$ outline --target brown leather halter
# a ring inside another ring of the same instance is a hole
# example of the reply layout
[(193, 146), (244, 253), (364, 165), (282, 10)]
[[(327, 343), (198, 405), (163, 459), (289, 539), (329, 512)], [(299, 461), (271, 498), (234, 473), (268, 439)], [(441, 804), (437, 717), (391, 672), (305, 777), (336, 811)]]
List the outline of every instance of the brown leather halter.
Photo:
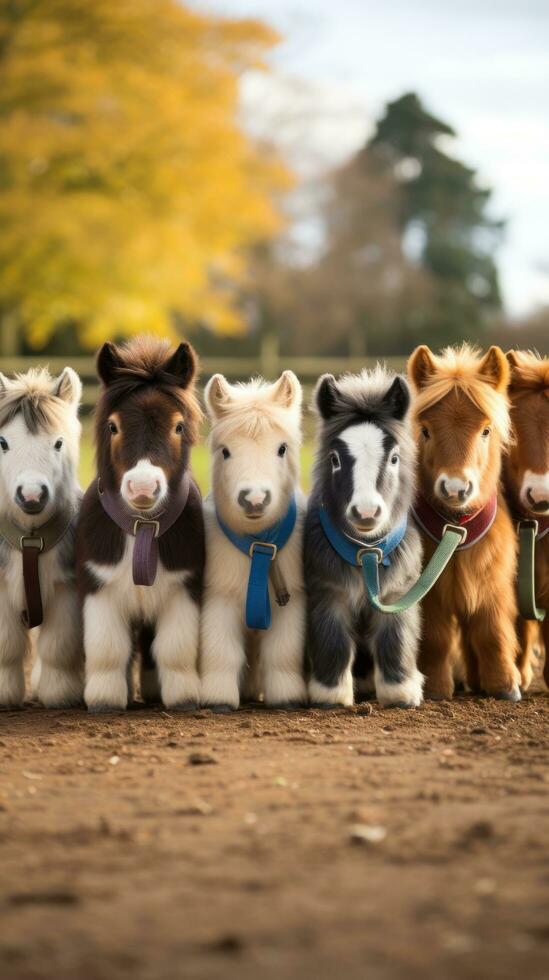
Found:
[(21, 614), (23, 624), (29, 629), (41, 625), (43, 621), (43, 611), (39, 571), (39, 560), (41, 555), (55, 547), (62, 539), (67, 532), (75, 515), (74, 510), (69, 513), (63, 512), (55, 515), (43, 525), (31, 531), (23, 529), (6, 517), (0, 519), (0, 536), (13, 548), (21, 552), (22, 556), (23, 581), (26, 607)]

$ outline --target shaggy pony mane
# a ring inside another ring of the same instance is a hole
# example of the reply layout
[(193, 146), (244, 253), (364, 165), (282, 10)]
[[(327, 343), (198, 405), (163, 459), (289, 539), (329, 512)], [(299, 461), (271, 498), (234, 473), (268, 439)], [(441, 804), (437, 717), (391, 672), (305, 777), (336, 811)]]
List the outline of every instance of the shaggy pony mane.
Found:
[(510, 351), (507, 356), (511, 366), (511, 377), (510, 390), (514, 397), (542, 390), (549, 399), (549, 357), (544, 357), (536, 351), (529, 350), (527, 351)]
[(20, 373), (16, 374), (13, 379), (1, 379), (0, 384), (0, 425), (4, 426), (13, 420), (17, 415), (21, 414), (29, 432), (35, 434), (41, 430), (53, 432), (66, 426), (67, 417), (70, 413), (67, 403), (52, 392), (55, 380), (45, 368), (33, 369), (24, 374)]
[(269, 430), (276, 430), (289, 435), (297, 442), (301, 442), (299, 404), (286, 407), (272, 400), (272, 385), (261, 378), (256, 378), (248, 382), (231, 385), (231, 400), (223, 409), (221, 416), (212, 421), (211, 435), (222, 441), (231, 437), (240, 435), (248, 438), (259, 439)]
[(458, 348), (452, 347), (445, 348), (440, 355), (432, 355), (435, 370), (424, 386), (415, 392), (415, 413), (416, 419), (453, 392), (463, 392), (479, 410), (490, 419), (500, 436), (504, 445), (509, 442), (510, 434), (509, 400), (505, 391), (498, 390), (479, 371), (482, 355), (479, 349), (466, 343)]

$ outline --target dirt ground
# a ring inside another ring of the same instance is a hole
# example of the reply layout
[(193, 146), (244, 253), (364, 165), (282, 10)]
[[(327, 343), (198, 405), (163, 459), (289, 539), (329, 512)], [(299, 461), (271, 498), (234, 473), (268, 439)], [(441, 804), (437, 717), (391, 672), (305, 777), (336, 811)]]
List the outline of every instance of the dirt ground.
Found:
[(549, 695), (540, 692), (517, 705), (465, 697), (407, 712), (364, 705), (347, 710), (288, 713), (245, 709), (230, 717), (203, 710), (186, 716), (140, 707), (126, 713), (99, 717), (80, 712), (47, 711), (31, 705), (21, 711), (0, 713), (0, 975), (3, 980), (120, 980), (295, 978), (503, 978), (546, 978), (549, 974)]

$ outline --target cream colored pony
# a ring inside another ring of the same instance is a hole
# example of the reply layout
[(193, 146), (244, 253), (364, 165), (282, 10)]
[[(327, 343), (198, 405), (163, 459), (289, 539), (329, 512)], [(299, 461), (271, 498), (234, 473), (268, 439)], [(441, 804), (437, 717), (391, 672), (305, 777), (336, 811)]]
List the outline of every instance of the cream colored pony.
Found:
[[(204, 600), (201, 628), (201, 683), (203, 704), (220, 711), (238, 708), (241, 697), (256, 701), (262, 692), (268, 706), (289, 707), (306, 702), (306, 688), (303, 676), (305, 609), (302, 563), (302, 531), (305, 503), (298, 486), (302, 391), (295, 374), (286, 370), (276, 383), (270, 385), (260, 380), (233, 386), (217, 373), (206, 386), (205, 401), (211, 423), (212, 491), (204, 503), (207, 550)], [(293, 533), (276, 557), (277, 573), (291, 595), (287, 605), (278, 606), (272, 584), (269, 589), (272, 614), (272, 624), (266, 631), (246, 628), (245, 607), (251, 559), (237, 548), (222, 530), (219, 519), (236, 535), (256, 534), (274, 526), (284, 517), (294, 496), (297, 504), (297, 517)]]

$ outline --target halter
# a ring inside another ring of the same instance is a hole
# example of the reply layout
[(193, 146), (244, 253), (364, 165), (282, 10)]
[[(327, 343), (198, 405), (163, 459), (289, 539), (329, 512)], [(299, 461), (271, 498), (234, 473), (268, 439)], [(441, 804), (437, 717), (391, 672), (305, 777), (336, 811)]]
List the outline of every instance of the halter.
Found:
[(39, 560), (41, 555), (53, 549), (63, 538), (70, 528), (76, 512), (71, 509), (70, 513), (65, 511), (55, 515), (46, 523), (30, 531), (23, 529), (7, 517), (0, 519), (0, 536), (13, 548), (22, 553), (22, 566), (26, 608), (21, 612), (21, 619), (26, 628), (31, 629), (43, 623), (43, 610), (39, 571)]
[(422, 599), (428, 593), (442, 573), (459, 545), (464, 543), (467, 537), (467, 528), (450, 524), (444, 527), (442, 537), (433, 555), (417, 581), (401, 598), (390, 604), (385, 604), (380, 601), (379, 565), (390, 566), (390, 556), (401, 544), (407, 530), (407, 522), (406, 518), (383, 538), (373, 542), (360, 542), (350, 538), (334, 525), (323, 506), (318, 507), (319, 520), (329, 543), (341, 558), (347, 563), (361, 568), (365, 587), (369, 603), (375, 610), (388, 614), (401, 613)]
[(521, 515), (517, 518), (517, 528), (519, 540), (518, 585), (519, 612), (523, 619), (541, 622), (545, 619), (546, 611), (537, 605), (536, 598), (535, 563), (535, 554), (536, 546), (549, 532), (549, 515), (541, 515), (535, 519)]
[(165, 509), (153, 518), (146, 518), (141, 514), (128, 512), (119, 494), (103, 488), (100, 477), (97, 482), (98, 496), (104, 511), (113, 522), (126, 534), (135, 537), (132, 567), (134, 585), (152, 586), (155, 581), (158, 563), (158, 540), (172, 527), (183, 511), (187, 503), (190, 489), (190, 477), (186, 471), (175, 493), (170, 495)]
[[(225, 535), (237, 549), (250, 558), (251, 562), (247, 591), (245, 614), (247, 628), (265, 630), (269, 628), (271, 623), (271, 611), (268, 588), (270, 572), (276, 567), (274, 564), (278, 553), (287, 543), (294, 529), (297, 515), (297, 504), (293, 496), (287, 511), (283, 518), (273, 526), (255, 534), (238, 534), (227, 526), (216, 511), (218, 524)], [(289, 599), (288, 594), (283, 592), (276, 597), (279, 605), (285, 605)]]
[[(490, 529), (495, 519), (497, 511), (497, 493), (494, 493), (483, 508), (471, 515), (465, 515), (454, 521), (455, 525), (466, 529), (466, 537), (456, 550), (462, 551), (471, 547), (484, 537)], [(443, 536), (444, 530), (448, 525), (447, 518), (440, 514), (425, 497), (420, 495), (412, 508), (413, 517), (420, 528), (434, 541), (440, 542)]]

